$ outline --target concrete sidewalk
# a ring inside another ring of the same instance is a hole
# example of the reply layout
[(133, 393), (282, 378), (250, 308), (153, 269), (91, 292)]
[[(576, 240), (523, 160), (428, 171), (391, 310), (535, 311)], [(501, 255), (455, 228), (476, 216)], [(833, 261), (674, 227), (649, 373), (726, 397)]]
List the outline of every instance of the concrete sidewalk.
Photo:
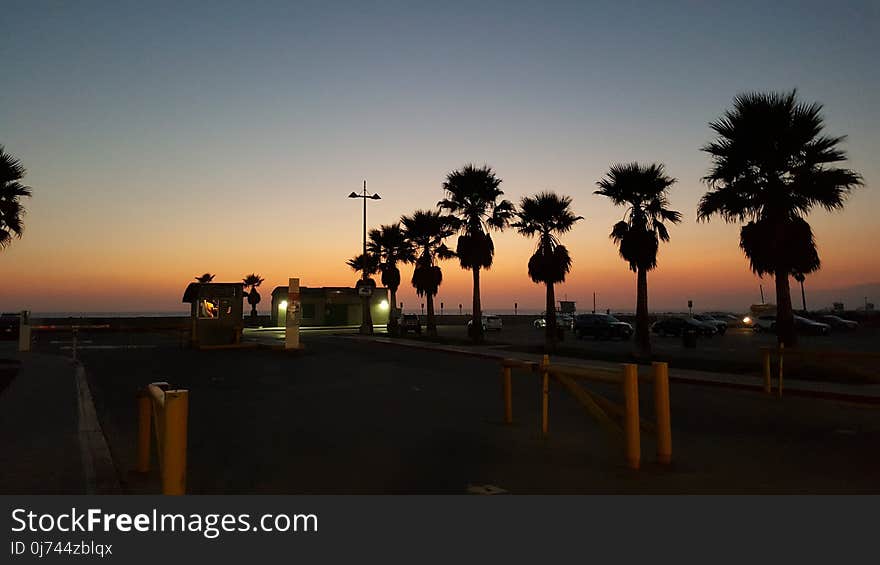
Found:
[[(783, 395), (820, 397), (839, 400), (875, 404), (880, 404), (880, 385), (860, 385), (784, 378)], [(486, 359), (498, 359), (513, 358), (528, 361), (540, 362), (543, 356), (539, 354), (511, 351), (505, 346), (454, 346), (374, 336), (344, 336), (350, 339), (365, 340), (404, 347), (474, 356)], [(670, 380), (685, 383), (763, 391), (765, 382), (761, 376), (680, 369), (669, 365)], [(609, 362), (554, 355), (550, 357), (554, 363), (573, 365), (578, 367), (607, 369), (619, 367), (620, 363)], [(774, 395), (777, 384), (775, 377), (772, 382)]]
[(82, 367), (65, 357), (35, 353), (19, 353), (5, 342), (0, 350), (0, 357), (19, 360), (21, 364), (18, 374), (0, 395), (0, 476), (0, 494), (77, 494), (118, 492), (118, 483), (108, 452), (100, 454), (100, 445), (107, 447), (97, 422)]

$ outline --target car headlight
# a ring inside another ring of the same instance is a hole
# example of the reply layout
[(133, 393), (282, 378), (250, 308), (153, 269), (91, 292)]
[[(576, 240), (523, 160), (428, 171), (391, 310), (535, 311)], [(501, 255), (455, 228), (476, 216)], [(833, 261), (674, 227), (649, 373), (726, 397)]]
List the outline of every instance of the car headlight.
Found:
[(750, 324), (752, 321), (750, 317), (749, 316), (745, 316), (742, 320), (744, 324)]

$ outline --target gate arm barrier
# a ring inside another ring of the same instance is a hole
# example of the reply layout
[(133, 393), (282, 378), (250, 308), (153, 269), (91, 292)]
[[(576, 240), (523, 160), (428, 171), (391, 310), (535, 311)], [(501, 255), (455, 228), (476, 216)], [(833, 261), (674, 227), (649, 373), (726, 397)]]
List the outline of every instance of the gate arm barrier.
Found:
[(149, 385), (138, 394), (138, 420), (137, 471), (143, 473), (150, 472), (151, 419), (155, 431), (157, 452), (163, 495), (183, 495), (186, 490), (187, 439), (188, 419), (188, 389), (171, 389), (167, 382), (157, 382)]

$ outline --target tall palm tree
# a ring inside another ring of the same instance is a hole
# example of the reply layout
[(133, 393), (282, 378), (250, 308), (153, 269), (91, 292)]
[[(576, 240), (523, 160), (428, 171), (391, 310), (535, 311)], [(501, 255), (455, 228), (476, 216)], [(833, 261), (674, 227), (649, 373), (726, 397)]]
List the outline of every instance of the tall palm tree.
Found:
[(401, 279), (400, 271), (396, 264), (400, 262), (404, 263), (413, 262), (415, 258), (413, 248), (399, 222), (389, 225), (383, 225), (376, 229), (370, 230), (367, 245), (367, 251), (379, 259), (378, 267), (381, 274), (381, 283), (390, 290), (391, 314), (389, 321), (389, 330), (393, 333), (397, 320), (396, 312), (397, 306), (397, 292)]
[(740, 229), (740, 245), (756, 275), (773, 275), (775, 279), (777, 308), (777, 341), (792, 346), (796, 341), (790, 292), (789, 276), (798, 273), (805, 275), (819, 269), (820, 263), (811, 227), (805, 218), (814, 207), (820, 206), (830, 211), (842, 209), (848, 192), (862, 184), (862, 177), (855, 172), (832, 165), (846, 160), (846, 153), (837, 147), (845, 138), (825, 135), (821, 104), (799, 102), (796, 91), (785, 93), (750, 93), (739, 95), (721, 118), (708, 124), (718, 137), (701, 149), (711, 156), (712, 164), (708, 175), (703, 178), (709, 189), (700, 200), (698, 218), (706, 221), (716, 214), (728, 222), (749, 222)]
[(599, 189), (594, 193), (610, 198), (615, 205), (627, 207), (624, 218), (613, 226), (610, 237), (619, 247), (620, 256), (629, 263), (631, 270), (637, 273), (636, 339), (641, 354), (648, 355), (651, 351), (648, 320), (648, 305), (647, 272), (657, 267), (657, 256), (660, 241), (666, 242), (670, 240), (666, 222), (677, 223), (681, 222), (681, 213), (669, 209), (668, 190), (677, 180), (666, 175), (663, 164), (644, 165), (633, 163), (612, 165), (606, 176), (597, 183)]
[(265, 279), (256, 274), (252, 273), (244, 278), (243, 281), (245, 288), (251, 287), (247, 295), (247, 300), (251, 307), (251, 318), (257, 318), (257, 305), (261, 302), (261, 297), (258, 291), (256, 290)]
[(31, 196), (31, 189), (20, 182), (26, 174), (26, 170), (18, 159), (6, 152), (4, 146), (0, 144), (0, 250), (11, 244), (13, 238), (20, 238), (24, 230), (23, 218), (25, 211), (20, 199)]
[(576, 222), (584, 218), (574, 215), (571, 209), (572, 199), (567, 196), (559, 196), (551, 192), (542, 192), (533, 197), (523, 197), (516, 213), (517, 221), (512, 224), (520, 234), (530, 237), (538, 236), (537, 249), (528, 262), (528, 274), (535, 283), (544, 283), (546, 287), (546, 306), (547, 318), (545, 341), (546, 348), (549, 352), (554, 348), (556, 339), (555, 293), (554, 284), (563, 282), (571, 267), (572, 261), (567, 249), (560, 243), (558, 236), (571, 230)]
[(411, 281), (419, 296), (426, 298), (427, 308), (427, 333), (432, 336), (437, 336), (433, 299), (437, 293), (442, 282), (442, 270), (436, 262), (456, 256), (444, 243), (444, 239), (455, 233), (454, 220), (438, 211), (419, 210), (410, 215), (401, 218), (406, 237), (412, 243), (415, 267)]
[(471, 270), (473, 275), (473, 315), (471, 327), (473, 340), (478, 343), (483, 340), (480, 287), (480, 271), (491, 267), (494, 255), (494, 245), (489, 230), (503, 230), (509, 223), (514, 213), (514, 206), (507, 200), (499, 200), (504, 192), (499, 188), (502, 181), (488, 165), (478, 167), (472, 164), (467, 164), (459, 170), (450, 172), (442, 185), (447, 196), (438, 203), (439, 208), (453, 217), (453, 226), (460, 232), (455, 250), (462, 268)]
[(214, 279), (215, 275), (207, 272), (195, 278), (196, 281), (202, 284), (210, 283)]

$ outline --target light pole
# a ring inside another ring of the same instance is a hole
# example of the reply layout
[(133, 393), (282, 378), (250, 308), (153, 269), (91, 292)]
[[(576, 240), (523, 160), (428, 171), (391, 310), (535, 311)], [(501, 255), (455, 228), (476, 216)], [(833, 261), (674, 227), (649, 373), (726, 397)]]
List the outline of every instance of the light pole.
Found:
[(366, 180), (364, 180), (362, 193), (352, 192), (347, 196), (350, 198), (361, 198), (363, 201), (363, 241), (362, 256), (363, 262), (362, 277), (356, 286), (361, 297), (362, 301), (362, 323), (360, 329), (360, 333), (370, 335), (373, 333), (373, 327), (370, 309), (370, 302), (373, 285), (368, 284), (369, 276), (367, 272), (367, 199), (377, 200), (382, 198), (376, 193), (370, 195), (367, 191)]

